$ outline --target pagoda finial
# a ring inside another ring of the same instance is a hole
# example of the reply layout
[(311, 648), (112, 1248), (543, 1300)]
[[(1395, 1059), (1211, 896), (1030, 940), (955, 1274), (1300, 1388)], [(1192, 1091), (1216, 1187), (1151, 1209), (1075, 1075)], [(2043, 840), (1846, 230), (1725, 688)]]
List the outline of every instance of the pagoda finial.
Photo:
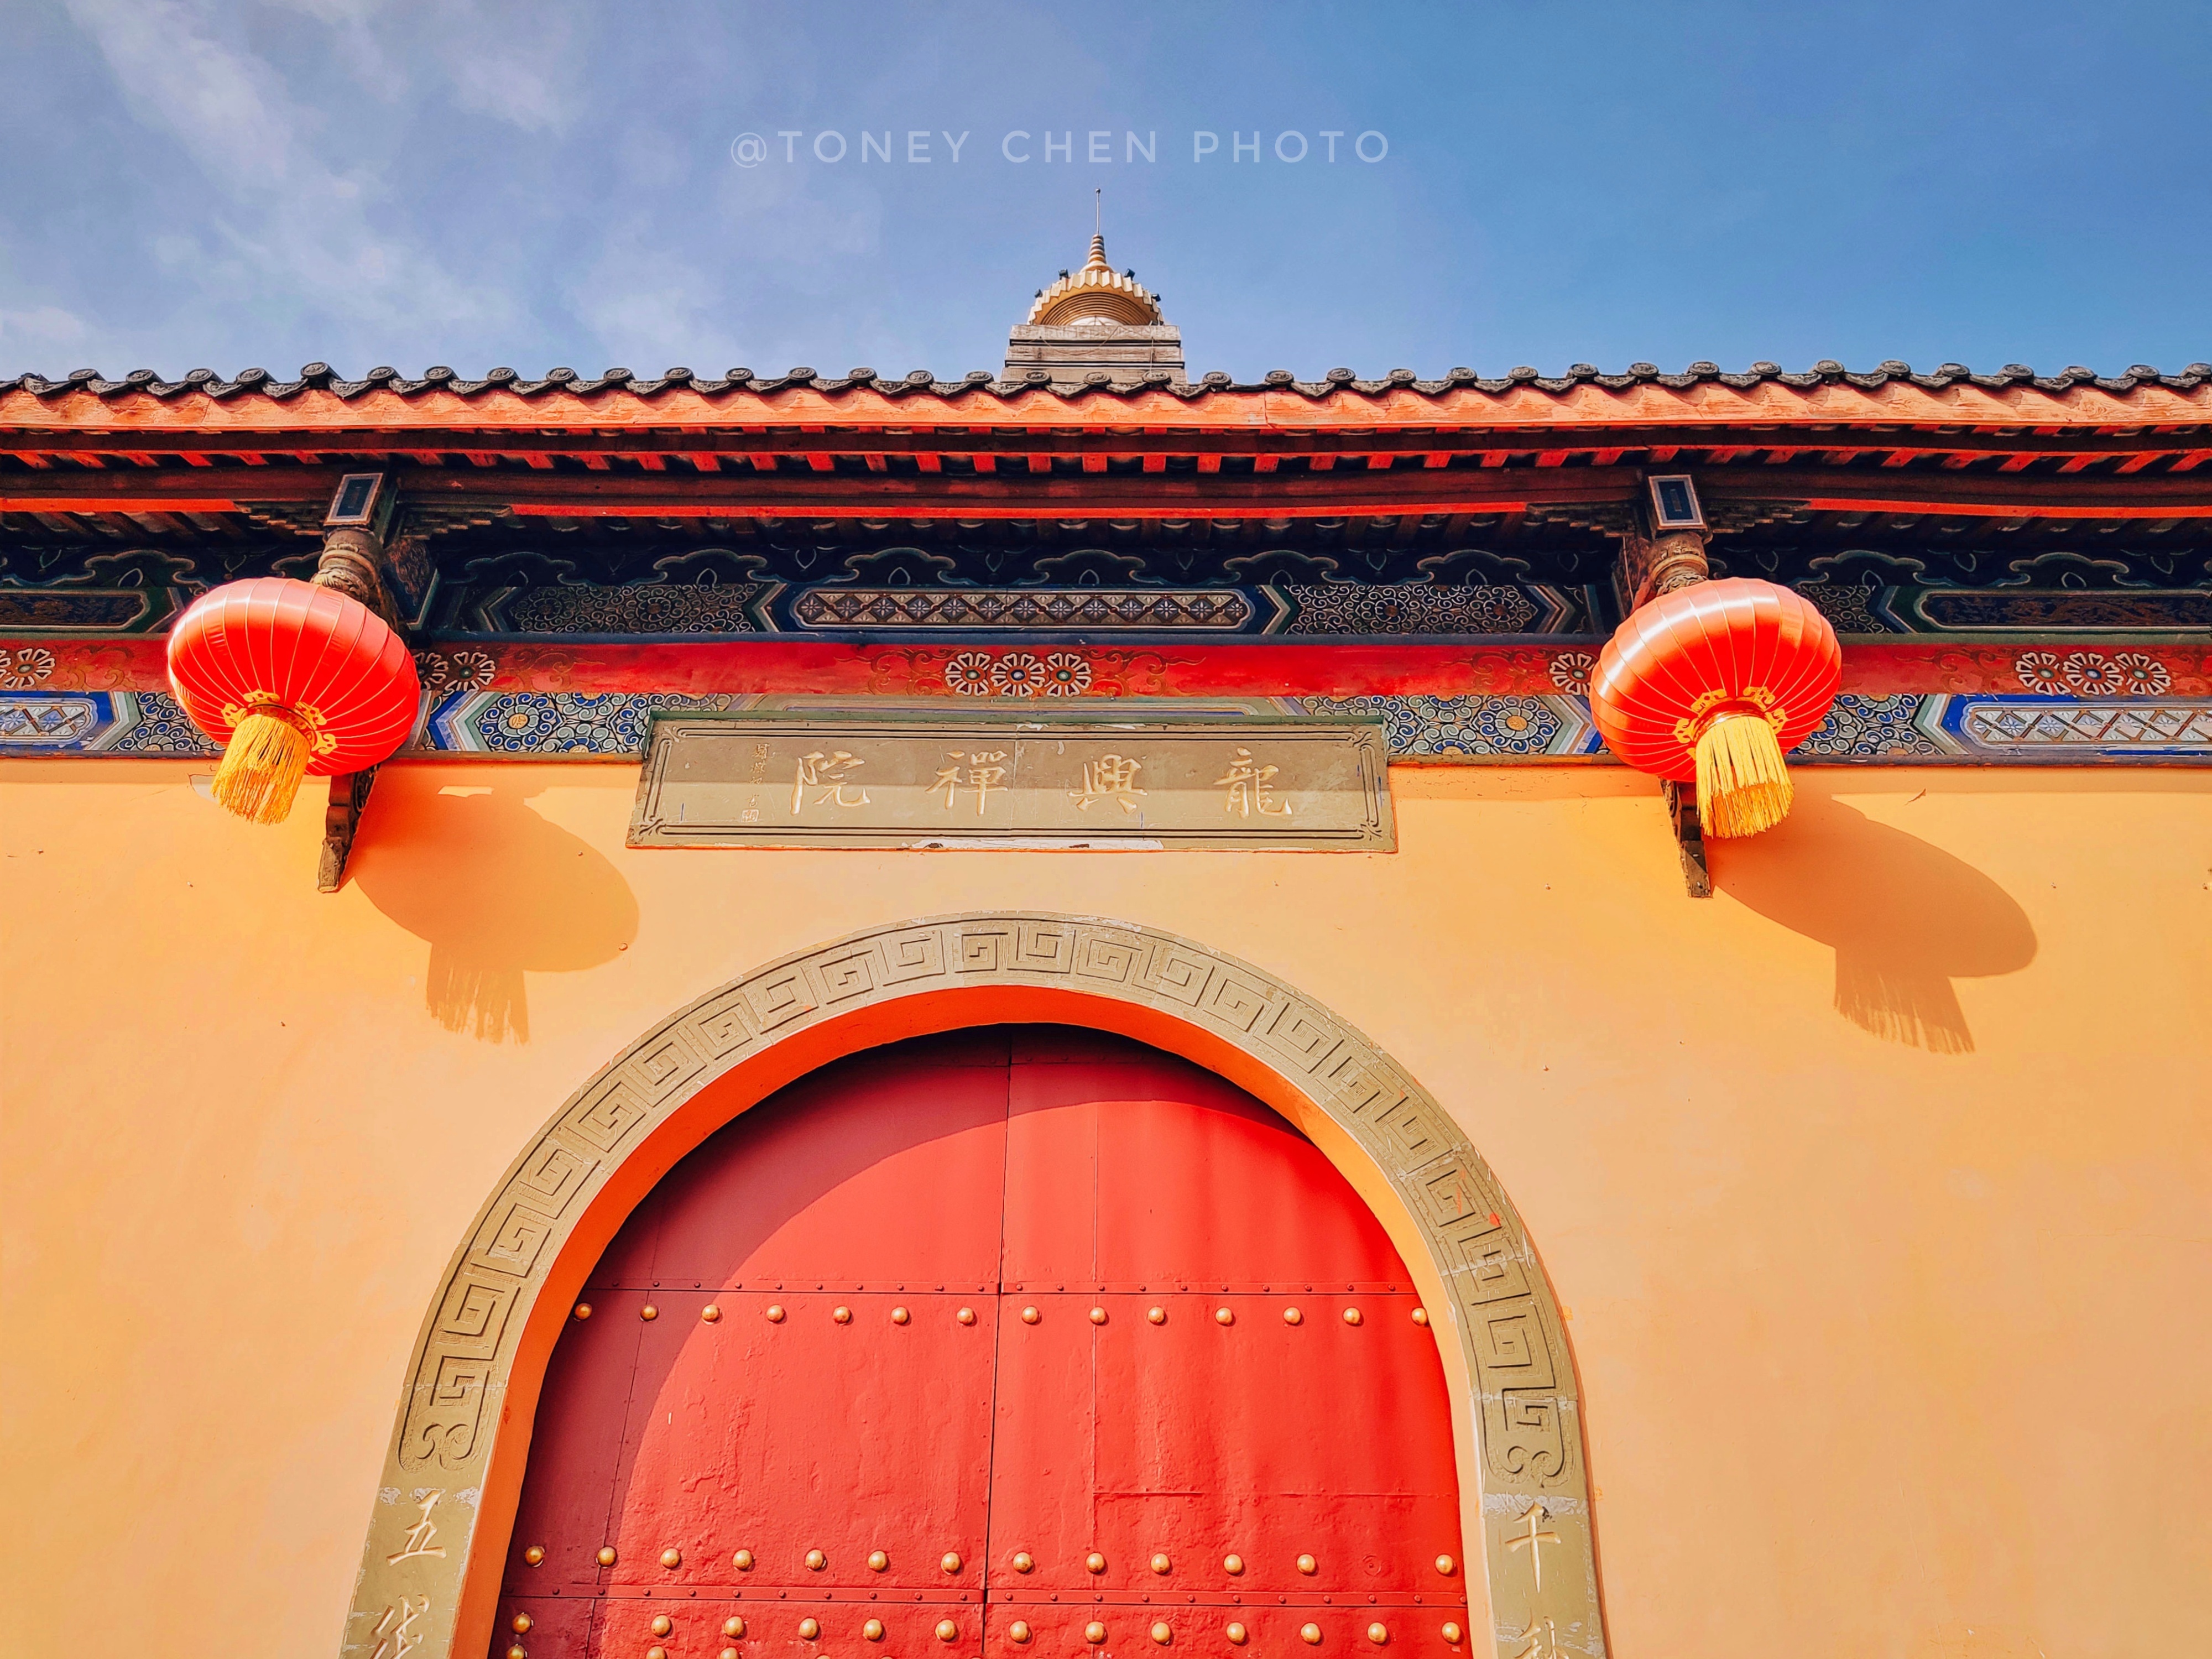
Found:
[(1095, 229), (1086, 260), (1079, 270), (1061, 271), (1059, 279), (1038, 293), (1023, 326), (1053, 326), (1085, 323), (1142, 327), (1167, 327), (1156, 297), (1136, 281), (1134, 272), (1117, 272), (1109, 264), (1103, 230), (1103, 191), (1095, 193)]
[(1179, 331), (1166, 321), (1157, 298), (1137, 282), (1134, 271), (1118, 273), (1108, 264), (1103, 230), (1103, 189), (1094, 188), (1094, 228), (1087, 258), (1079, 270), (1062, 271), (1057, 280), (1038, 294), (1023, 324), (1017, 325), (1011, 337), (1005, 373), (1009, 382), (1043, 376), (1056, 387), (1104, 380), (1126, 388), (1160, 375), (1177, 382), (1187, 376)]

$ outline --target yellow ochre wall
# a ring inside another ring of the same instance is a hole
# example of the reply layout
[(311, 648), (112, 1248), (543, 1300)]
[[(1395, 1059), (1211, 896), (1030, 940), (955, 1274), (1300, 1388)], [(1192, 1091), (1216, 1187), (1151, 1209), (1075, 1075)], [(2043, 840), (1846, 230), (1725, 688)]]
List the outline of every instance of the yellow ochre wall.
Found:
[(1516, 1200), (1571, 1322), (1610, 1636), (1620, 1659), (2097, 1659), (2204, 1650), (2212, 1616), (2212, 774), (2176, 771), (1807, 770), (1784, 829), (1715, 852), (1717, 897), (1687, 900), (1653, 785), (1612, 769), (1394, 768), (1398, 854), (628, 851), (634, 768), (447, 763), (392, 766), (379, 781), (345, 890), (314, 891), (320, 787), (273, 831), (232, 820), (194, 791), (188, 763), (72, 760), (0, 764), (0, 1495), (14, 1519), (0, 1652), (334, 1654), (411, 1344), (449, 1255), (510, 1159), (590, 1073), (684, 1003), (763, 963), (887, 921), (982, 908), (1098, 914), (1180, 933), (1277, 974), (1366, 1031), (1454, 1114)]

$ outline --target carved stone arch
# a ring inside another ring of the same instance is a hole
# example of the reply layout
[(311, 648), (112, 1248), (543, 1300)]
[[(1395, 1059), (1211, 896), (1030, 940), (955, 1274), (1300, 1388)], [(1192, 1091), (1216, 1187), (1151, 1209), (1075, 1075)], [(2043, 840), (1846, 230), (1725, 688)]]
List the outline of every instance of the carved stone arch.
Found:
[(359, 1659), (474, 1656), (486, 1650), (542, 1376), (576, 1293), (623, 1219), (663, 1174), (724, 1123), (794, 1079), (861, 1048), (981, 1023), (1051, 1022), (1091, 1026), (1152, 1043), (1218, 1072), (1286, 1116), (1336, 1164), (1389, 1231), (1430, 1310), (1451, 1393), (1463, 1519), (1468, 1570), (1483, 1565), (1500, 1659), (1602, 1659), (1605, 1644), (1574, 1370), (1556, 1302), (1510, 1200), (1465, 1136), (1436, 1102), (1359, 1031), (1267, 972), (1177, 936), (1097, 918), (1006, 912), (959, 915), (871, 929), (761, 969), (702, 998), (650, 1031), (569, 1099), (508, 1170), (452, 1259), (416, 1341), (341, 1650)]

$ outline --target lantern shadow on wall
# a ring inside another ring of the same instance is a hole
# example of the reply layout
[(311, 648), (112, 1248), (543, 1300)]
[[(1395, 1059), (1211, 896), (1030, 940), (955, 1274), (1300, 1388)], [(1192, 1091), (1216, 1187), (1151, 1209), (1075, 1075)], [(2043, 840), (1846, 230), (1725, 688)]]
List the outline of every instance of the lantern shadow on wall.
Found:
[(2027, 914), (2002, 888), (1973, 866), (1905, 831), (1873, 821), (1850, 805), (1800, 787), (1795, 811), (1782, 826), (1758, 837), (1719, 843), (1715, 884), (1720, 891), (1794, 932), (1832, 946), (1835, 951), (1834, 1006), (1846, 1018), (1879, 1038), (1942, 1054), (1971, 1053), (1975, 1046), (1954, 981), (2009, 974), (2030, 964), (2038, 943)]
[(492, 1042), (530, 1040), (525, 974), (577, 971), (606, 963), (635, 938), (637, 901), (613, 864), (586, 842), (550, 823), (526, 803), (536, 791), (513, 787), (445, 788), (430, 769), (402, 768), (380, 775), (365, 814), (362, 836), (349, 873), (379, 911), (431, 946), (425, 977), (425, 1006), (447, 1029)]

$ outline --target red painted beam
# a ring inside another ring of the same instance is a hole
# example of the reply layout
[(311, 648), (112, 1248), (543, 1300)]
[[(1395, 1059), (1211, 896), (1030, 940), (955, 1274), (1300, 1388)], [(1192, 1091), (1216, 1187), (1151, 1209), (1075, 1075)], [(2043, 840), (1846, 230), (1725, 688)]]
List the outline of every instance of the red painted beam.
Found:
[(190, 513), (232, 513), (240, 510), (238, 501), (223, 497), (172, 495), (133, 495), (112, 494), (101, 496), (62, 495), (46, 495), (0, 494), (0, 512), (34, 514), (111, 514), (151, 510)]
[[(984, 473), (848, 476), (793, 469), (706, 477), (602, 471), (572, 475), (534, 469), (498, 473), (440, 465), (406, 469), (399, 481), (408, 497), (538, 516), (957, 516), (1294, 517), (1524, 511), (1529, 507), (1625, 503), (1633, 498), (1642, 475), (1637, 467), (1344, 470), (1294, 474), (1033, 474), (1019, 469)], [(1710, 502), (1797, 502), (1816, 511), (2115, 519), (2212, 517), (2212, 471), (2100, 477), (1749, 466), (1700, 471), (1699, 487)], [(231, 512), (253, 503), (327, 501), (342, 470), (330, 467), (23, 472), (0, 480), (0, 511), (31, 513)]]
[[(1445, 433), (1421, 427), (1346, 431), (1299, 428), (1095, 428), (1076, 430), (939, 429), (862, 430), (816, 426), (706, 430), (638, 427), (602, 431), (511, 431), (471, 426), (409, 426), (351, 431), (171, 428), (131, 425), (103, 429), (0, 427), (0, 454), (140, 458), (189, 453), (212, 455), (283, 453), (312, 440), (317, 453), (377, 455), (456, 451), (509, 457), (666, 454), (746, 457), (760, 454), (957, 455), (1025, 453), (1073, 457), (1091, 453), (1294, 457), (1376, 454), (1472, 454), (1495, 448), (1504, 436), (1516, 452), (1601, 455), (1688, 449), (1712, 452), (1717, 464), (1775, 442), (1746, 443), (1747, 437), (1789, 434), (1771, 426), (1604, 426), (1575, 423)], [(1844, 460), (1881, 455), (1893, 466), (1932, 456), (2071, 458), (2084, 465), (2104, 459), (2202, 453), (2207, 446), (2203, 430), (1983, 430), (1886, 427), (1822, 434), (1819, 450)]]
[[(1361, 641), (1246, 640), (1073, 645), (1095, 671), (1088, 694), (1066, 703), (1040, 699), (1039, 713), (1086, 708), (1120, 696), (1548, 695), (1577, 681), (1554, 666), (1587, 671), (1594, 641), (1585, 637), (1506, 643), (1474, 638), (1447, 644)], [(428, 649), (483, 652), (495, 661), (491, 690), (708, 695), (750, 692), (928, 696), (957, 705), (945, 669), (957, 652), (981, 649), (996, 653), (1031, 648), (1021, 640), (902, 642), (892, 652), (881, 641), (774, 635), (720, 640), (575, 642), (549, 656), (541, 643), (479, 636), (432, 642)], [(2054, 643), (2030, 635), (1999, 641), (1971, 635), (1846, 643), (1842, 689), (1867, 696), (1941, 692), (2017, 694), (2030, 689), (2017, 676), (2019, 657)], [(157, 635), (94, 640), (39, 639), (58, 659), (45, 690), (159, 690), (166, 685), (166, 639)], [(2127, 638), (2104, 642), (2147, 653), (2166, 667), (2174, 696), (2212, 694), (2212, 648), (2201, 643)], [(0, 634), (0, 649), (30, 642)]]

